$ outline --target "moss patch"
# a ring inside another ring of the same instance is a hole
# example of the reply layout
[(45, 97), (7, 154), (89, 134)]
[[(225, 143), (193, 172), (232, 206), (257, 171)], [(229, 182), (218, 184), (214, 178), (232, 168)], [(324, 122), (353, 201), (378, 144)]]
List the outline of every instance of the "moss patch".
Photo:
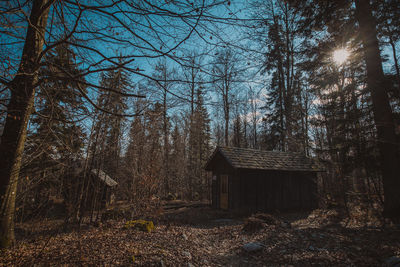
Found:
[(127, 221), (125, 224), (125, 228), (131, 228), (140, 230), (149, 233), (155, 229), (154, 225), (152, 221), (140, 220), (130, 220), (132, 221)]

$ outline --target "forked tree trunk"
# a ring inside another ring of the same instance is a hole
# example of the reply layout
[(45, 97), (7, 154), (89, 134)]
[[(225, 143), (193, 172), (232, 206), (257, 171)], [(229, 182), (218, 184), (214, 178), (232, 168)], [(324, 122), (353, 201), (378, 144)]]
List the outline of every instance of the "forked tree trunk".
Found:
[(385, 79), (382, 67), (382, 63), (376, 29), (376, 24), (372, 15), (370, 4), (370, 0), (355, 0), (356, 5), (357, 17), (360, 27), (360, 32), (364, 48), (367, 71), (367, 84), (371, 94), (375, 124), (377, 129), (378, 142), (378, 146), (381, 158), (381, 164), (383, 180), (384, 194), (384, 217), (391, 218), (397, 220), (400, 218), (400, 168), (399, 158), (397, 154), (399, 149), (399, 145), (396, 141), (394, 121), (386, 89)]
[(14, 213), (16, 196), (24, 144), (26, 139), (27, 125), (33, 108), (35, 91), (35, 85), (38, 80), (39, 62), (44, 43), (45, 30), (50, 7), (53, 2), (52, 0), (35, 0), (33, 2), (24, 46), (19, 69), (15, 77), (8, 86), (11, 92), (11, 96), (10, 101), (7, 107), (7, 116), (2, 137), (1, 136), (0, 153), (2, 158), (0, 161), (0, 198), (1, 202), (0, 219), (0, 247), (7, 248), (14, 242)]

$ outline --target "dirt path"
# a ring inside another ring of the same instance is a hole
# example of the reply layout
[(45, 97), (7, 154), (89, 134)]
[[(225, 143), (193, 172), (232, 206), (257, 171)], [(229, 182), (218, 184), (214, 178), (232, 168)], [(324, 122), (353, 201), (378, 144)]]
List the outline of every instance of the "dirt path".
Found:
[[(249, 231), (243, 231), (244, 224), (249, 225), (244, 217), (203, 207), (194, 206), (171, 209), (155, 220), (157, 226), (153, 232), (147, 233), (124, 228), (124, 221), (110, 221), (97, 227), (87, 226), (78, 231), (73, 229), (67, 232), (59, 231), (61, 223), (56, 221), (42, 222), (36, 224), (18, 225), (19, 229), (25, 229), (25, 233), (14, 249), (3, 251), (0, 256), (0, 266), (65, 265), (122, 265), (151, 266), (278, 266), (287, 265), (302, 266), (306, 265), (372, 266), (381, 266), (391, 257), (400, 255), (400, 231), (394, 228), (365, 228), (344, 226), (332, 211), (317, 211), (310, 215), (302, 214), (260, 217), (257, 226)], [(255, 241), (263, 247), (258, 251), (248, 253), (243, 249), (243, 245)]]

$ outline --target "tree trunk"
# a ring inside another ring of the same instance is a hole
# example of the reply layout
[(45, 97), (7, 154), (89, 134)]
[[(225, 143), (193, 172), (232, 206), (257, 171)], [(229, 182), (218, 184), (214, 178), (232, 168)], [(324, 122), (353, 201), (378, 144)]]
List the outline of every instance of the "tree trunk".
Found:
[(1, 208), (0, 221), (1, 225), (0, 236), (0, 246), (4, 248), (9, 247), (14, 241), (14, 213), (16, 194), (23, 151), (26, 138), (27, 126), (34, 102), (35, 86), (38, 80), (38, 75), (40, 55), (43, 48), (45, 31), (49, 10), (53, 1), (45, 0), (35, 0), (33, 2), (24, 46), (19, 69), (14, 79), (10, 82), (9, 86), (11, 93), (11, 98), (7, 108), (7, 117), (0, 145), (0, 154), (3, 158), (0, 162), (0, 188)]
[(390, 44), (392, 48), (392, 52), (394, 61), (394, 65), (396, 70), (396, 76), (398, 84), (398, 93), (400, 98), (400, 71), (398, 62), (397, 58), (396, 47), (395, 43), (391, 35), (389, 38), (389, 44)]
[(223, 90), (224, 112), (224, 117), (225, 123), (224, 134), (225, 146), (229, 146), (229, 121), (230, 113), (229, 115), (230, 110), (229, 103), (229, 89), (230, 89), (227, 84), (228, 82), (226, 81), (227, 77), (227, 75), (226, 73), (224, 78), (225, 80), (225, 85)]
[(397, 153), (398, 147), (396, 140), (393, 116), (385, 87), (386, 85), (382, 65), (376, 29), (376, 24), (372, 15), (369, 0), (356, 0), (356, 11), (358, 21), (360, 25), (360, 33), (364, 48), (367, 71), (367, 84), (371, 94), (375, 124), (377, 129), (378, 142), (378, 146), (380, 153), (384, 192), (384, 216), (393, 219), (399, 219), (400, 215), (400, 177), (399, 175), (400, 171), (398, 157)]
[(225, 123), (224, 134), (225, 146), (229, 146), (229, 107), (228, 100), (226, 100), (225, 103), (225, 111), (224, 115)]
[(164, 168), (164, 192), (166, 196), (169, 192), (170, 191), (169, 178), (169, 147), (168, 128), (167, 107), (167, 67), (168, 66), (164, 65), (163, 74), (164, 78), (163, 107), (163, 126), (164, 148), (164, 155), (163, 159), (164, 163), (163, 162)]
[(16, 193), (17, 189), (22, 156), (26, 135), (26, 130), (33, 106), (35, 93), (35, 84), (37, 83), (39, 66), (40, 54), (43, 48), (45, 31), (49, 11), (52, 1), (44, 0), (34, 0), (30, 17), (30, 23), (27, 31), (24, 48), (22, 54), (20, 67), (14, 79), (10, 82), (9, 86), (11, 93), (11, 98), (7, 108), (7, 117), (3, 134), (1, 138), (0, 151), (2, 158), (0, 162), (0, 190), (1, 206), (0, 221), (1, 225), (0, 236), (0, 246), (4, 248), (9, 247), (14, 241), (14, 214)]

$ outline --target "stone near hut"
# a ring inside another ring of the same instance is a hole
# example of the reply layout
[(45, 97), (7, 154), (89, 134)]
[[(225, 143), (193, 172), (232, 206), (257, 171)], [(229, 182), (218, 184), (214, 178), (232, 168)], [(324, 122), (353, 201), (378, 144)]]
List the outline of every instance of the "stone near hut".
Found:
[(248, 252), (255, 252), (263, 250), (264, 246), (262, 243), (256, 242), (250, 242), (252, 243), (248, 243), (242, 246), (243, 250), (244, 250)]

